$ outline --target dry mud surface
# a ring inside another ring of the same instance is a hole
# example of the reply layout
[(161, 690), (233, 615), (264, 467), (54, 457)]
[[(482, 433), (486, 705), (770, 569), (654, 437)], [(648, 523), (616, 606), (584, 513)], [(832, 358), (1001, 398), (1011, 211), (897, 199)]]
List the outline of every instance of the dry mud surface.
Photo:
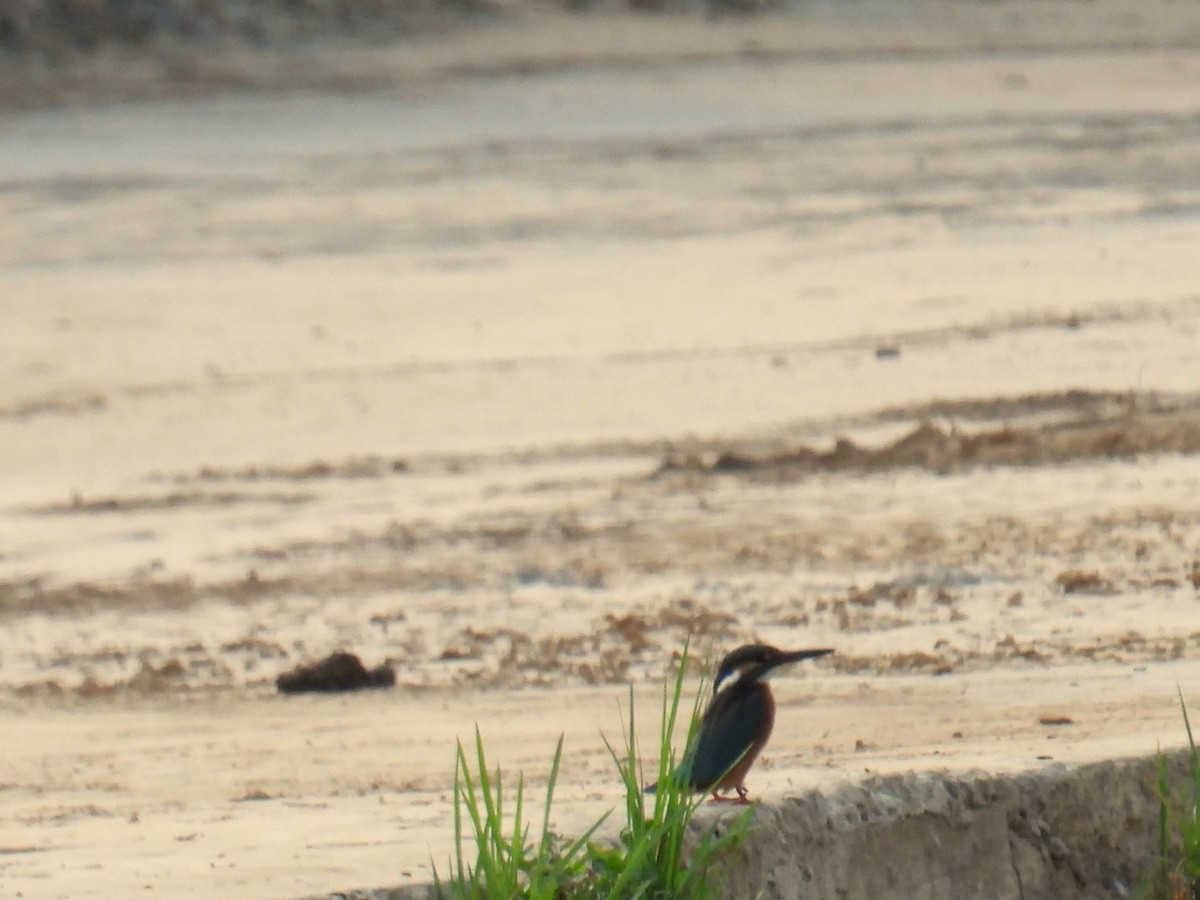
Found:
[[(250, 58), (225, 59), (234, 84), (276, 88), (178, 98), (177, 84), (141, 83), (136, 102), (49, 107), (0, 117), (0, 885), (20, 897), (282, 897), (423, 880), (448, 851), (454, 742), (479, 726), (496, 760), (539, 783), (559, 732), (566, 735), (559, 826), (571, 830), (618, 801), (601, 733), (616, 736), (629, 683), (647, 720), (683, 640), (715, 655), (744, 639), (836, 647), (837, 655), (777, 681), (780, 721), (750, 788), (767, 799), (874, 775), (929, 769), (1011, 771), (1145, 753), (1182, 742), (1176, 687), (1197, 703), (1200, 590), (1200, 9), (1171, 3), (808, 5), (753, 20), (546, 15), (320, 63), (336, 90), (287, 90)], [(277, 697), (276, 675), (338, 648), (396, 669), (395, 689), (334, 697)], [(99, 83), (101, 95), (124, 88), (127, 69)]]

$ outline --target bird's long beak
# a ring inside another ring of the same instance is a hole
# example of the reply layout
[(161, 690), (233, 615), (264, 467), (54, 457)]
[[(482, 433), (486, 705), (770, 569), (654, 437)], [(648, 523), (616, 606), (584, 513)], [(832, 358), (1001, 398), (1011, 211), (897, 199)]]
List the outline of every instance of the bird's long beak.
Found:
[(805, 660), (823, 657), (834, 652), (832, 648), (821, 648), (817, 649), (806, 649), (783, 652), (777, 659), (773, 660), (764, 667), (764, 675), (785, 666)]
[(807, 649), (785, 652), (781, 660), (781, 664), (788, 664), (805, 660), (810, 659), (823, 657), (834, 652), (832, 648), (821, 648), (819, 649)]

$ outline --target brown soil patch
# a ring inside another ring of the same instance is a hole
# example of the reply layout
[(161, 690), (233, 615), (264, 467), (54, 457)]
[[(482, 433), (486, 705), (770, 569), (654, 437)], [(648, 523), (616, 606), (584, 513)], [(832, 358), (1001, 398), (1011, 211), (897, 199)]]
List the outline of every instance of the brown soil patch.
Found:
[[(1095, 458), (1127, 458), (1143, 454), (1168, 452), (1186, 454), (1200, 452), (1200, 409), (1194, 399), (1164, 403), (1152, 396), (1115, 398), (1072, 391), (1067, 394), (1023, 398), (1011, 401), (964, 401), (928, 405), (923, 412), (981, 422), (1040, 412), (1070, 413), (1072, 420), (1044, 425), (1006, 424), (998, 428), (967, 431), (925, 420), (894, 442), (871, 449), (846, 438), (838, 438), (831, 450), (823, 451), (802, 445), (761, 455), (729, 446), (709, 456), (696, 453), (670, 454), (660, 464), (658, 473), (746, 474), (755, 477), (798, 478), (817, 473), (886, 471), (895, 468), (918, 467), (942, 474), (977, 466), (1015, 465), (1020, 466), (1053, 465)], [(898, 410), (881, 414), (878, 419), (898, 418)], [(1113, 399), (1123, 400), (1123, 409), (1111, 410)]]

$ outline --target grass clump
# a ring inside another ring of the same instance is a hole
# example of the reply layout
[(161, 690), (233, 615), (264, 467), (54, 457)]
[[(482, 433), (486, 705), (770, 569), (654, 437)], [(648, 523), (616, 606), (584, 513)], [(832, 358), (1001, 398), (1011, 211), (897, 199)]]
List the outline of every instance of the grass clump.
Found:
[[(693, 828), (693, 817), (704, 798), (691, 793), (683, 773), (698, 730), (704, 691), (703, 684), (692, 709), (682, 766), (670, 746), (679, 713), (688, 656), (686, 647), (672, 689), (665, 688), (658, 743), (657, 788), (651, 795), (644, 792), (632, 691), (629, 698), (628, 727), (622, 721), (623, 743), (617, 749), (605, 740), (624, 789), (624, 825), (614, 842), (599, 842), (594, 837), (613, 812), (606, 813), (579, 838), (567, 839), (552, 831), (550, 820), (563, 743), (561, 736), (553, 757), (539, 833), (533, 836), (525, 819), (523, 775), (518, 777), (510, 820), (506, 819), (501, 774), (489, 775), (483, 742), (477, 728), (473, 769), (460, 742), (458, 749), (455, 785), (455, 834), (457, 853), (451, 865), (452, 879), (444, 885), (434, 872), (436, 896), (445, 900), (542, 900), (588, 900), (594, 898), (701, 900), (719, 896), (724, 883), (713, 872), (714, 863), (743, 841), (750, 827), (751, 807), (731, 821), (715, 821), (701, 829)], [(463, 859), (473, 846), (474, 863)]]
[(1188, 766), (1189, 782), (1184, 799), (1174, 796), (1171, 790), (1169, 766), (1166, 755), (1158, 754), (1156, 788), (1159, 798), (1159, 830), (1157, 860), (1154, 871), (1138, 892), (1139, 900), (1200, 900), (1200, 792), (1200, 758), (1181, 690), (1179, 699), (1188, 739)]
[[(549, 822), (564, 740), (559, 738), (551, 765), (540, 832), (536, 843), (529, 843), (529, 826), (524, 819), (524, 778), (519, 776), (516, 789), (511, 824), (505, 820), (503, 783), (499, 772), (489, 775), (483, 740), (477, 727), (475, 738), (475, 768), (474, 773), (460, 741), (456, 761), (454, 828), (457, 851), (453, 878), (449, 885), (442, 885), (435, 871), (435, 887), (438, 897), (456, 900), (484, 900), (521, 897), (533, 900), (551, 900), (561, 896), (560, 887), (577, 881), (585, 874), (584, 855), (589, 840), (606, 819), (602, 816), (581, 838), (568, 842), (551, 831)], [(463, 859), (463, 837), (468, 828), (477, 852), (474, 866)]]

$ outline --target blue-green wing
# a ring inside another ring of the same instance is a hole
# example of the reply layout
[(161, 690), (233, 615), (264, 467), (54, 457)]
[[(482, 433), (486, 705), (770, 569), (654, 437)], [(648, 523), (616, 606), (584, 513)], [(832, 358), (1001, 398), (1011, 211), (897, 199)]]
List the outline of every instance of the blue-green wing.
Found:
[(727, 698), (719, 697), (703, 717), (690, 765), (690, 782), (695, 790), (711, 790), (744, 756), (751, 747), (769, 715), (768, 700), (761, 691), (752, 691)]

